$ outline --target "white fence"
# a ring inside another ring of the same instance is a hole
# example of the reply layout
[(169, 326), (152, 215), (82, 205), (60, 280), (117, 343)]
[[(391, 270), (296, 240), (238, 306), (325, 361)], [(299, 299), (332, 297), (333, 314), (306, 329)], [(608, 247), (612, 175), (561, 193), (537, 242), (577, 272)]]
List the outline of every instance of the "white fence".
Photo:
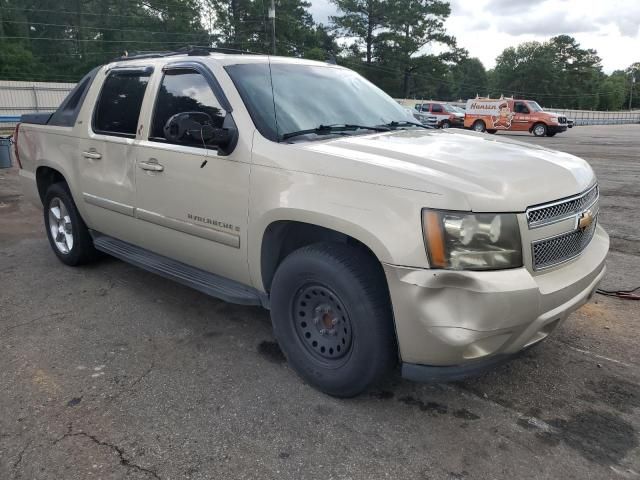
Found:
[(547, 110), (565, 116), (570, 119), (574, 120), (574, 125), (578, 126), (587, 125), (605, 125), (628, 124), (640, 123), (640, 111), (601, 111), (554, 109), (549, 109)]
[[(73, 83), (25, 82), (17, 81), (0, 81), (0, 130), (12, 130), (23, 113), (44, 112), (55, 111), (60, 104), (76, 84)], [(574, 120), (575, 125), (596, 125), (619, 124), (640, 123), (640, 111), (621, 111), (617, 112), (599, 111), (571, 110), (549, 109)], [(434, 100), (410, 99), (395, 99), (402, 105), (412, 108), (418, 103)], [(464, 102), (440, 102), (464, 107)]]
[(74, 83), (23, 82), (21, 81), (0, 81), (0, 129), (12, 129), (15, 125), (21, 115), (25, 113), (42, 112), (47, 112), (56, 110), (60, 104), (75, 85)]

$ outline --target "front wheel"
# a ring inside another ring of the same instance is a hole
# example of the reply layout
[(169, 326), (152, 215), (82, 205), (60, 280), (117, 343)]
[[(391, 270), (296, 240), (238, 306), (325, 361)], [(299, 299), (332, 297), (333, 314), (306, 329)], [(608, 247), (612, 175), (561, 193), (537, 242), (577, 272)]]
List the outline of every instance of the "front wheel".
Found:
[(446, 129), (450, 128), (451, 125), (449, 121), (447, 120), (445, 120), (441, 122), (441, 127), (442, 129)]
[(483, 132), (486, 130), (486, 126), (485, 122), (481, 120), (476, 120), (472, 126), (472, 129), (477, 132)]
[(377, 261), (361, 249), (338, 243), (325, 243), (301, 248), (286, 257), (276, 272), (271, 289), (271, 316), (276, 338), (291, 366), (307, 381), (318, 389), (333, 396), (350, 397), (357, 395), (381, 379), (393, 368), (397, 361), (396, 346), (390, 300), (382, 268)]
[(74, 266), (87, 263), (95, 259), (99, 255), (95, 249), (87, 227), (80, 215), (68, 189), (65, 183), (57, 183), (50, 186), (46, 192), (44, 200), (44, 221), (48, 238), (52, 249), (58, 258), (67, 265)]
[(534, 126), (532, 130), (532, 131), (535, 136), (540, 137), (547, 135), (547, 127), (544, 123), (539, 123), (535, 125)]

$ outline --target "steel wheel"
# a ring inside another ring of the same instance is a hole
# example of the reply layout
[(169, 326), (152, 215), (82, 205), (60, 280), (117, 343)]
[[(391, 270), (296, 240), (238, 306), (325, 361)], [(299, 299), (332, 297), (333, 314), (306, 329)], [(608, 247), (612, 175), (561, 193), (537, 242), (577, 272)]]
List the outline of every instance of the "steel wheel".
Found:
[(54, 245), (63, 254), (69, 254), (74, 246), (73, 227), (67, 208), (62, 200), (57, 197), (55, 197), (50, 200), (48, 213), (49, 217), (49, 226)]
[(331, 366), (337, 366), (343, 363), (351, 348), (353, 340), (353, 333), (348, 313), (342, 302), (332, 290), (325, 286), (318, 284), (308, 284), (298, 290), (293, 300), (293, 309), (292, 316), (296, 333), (302, 344), (310, 355), (326, 365)]
[(486, 128), (485, 123), (481, 120), (479, 120), (475, 122), (472, 127), (474, 131), (479, 132), (484, 132)]

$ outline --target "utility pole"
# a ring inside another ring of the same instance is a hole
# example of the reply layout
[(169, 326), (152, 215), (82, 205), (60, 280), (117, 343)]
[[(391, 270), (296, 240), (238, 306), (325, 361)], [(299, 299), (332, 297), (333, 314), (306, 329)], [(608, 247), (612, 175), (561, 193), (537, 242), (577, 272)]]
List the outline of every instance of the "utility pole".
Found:
[(635, 75), (636, 71), (632, 69), (631, 74), (631, 83), (629, 99), (629, 110), (633, 109), (632, 108), (632, 99), (634, 87), (636, 82), (636, 78)]
[(275, 0), (271, 0), (271, 5), (268, 12), (268, 16), (271, 20), (272, 26), (272, 43), (273, 55), (277, 55), (276, 44), (276, 36), (275, 13)]

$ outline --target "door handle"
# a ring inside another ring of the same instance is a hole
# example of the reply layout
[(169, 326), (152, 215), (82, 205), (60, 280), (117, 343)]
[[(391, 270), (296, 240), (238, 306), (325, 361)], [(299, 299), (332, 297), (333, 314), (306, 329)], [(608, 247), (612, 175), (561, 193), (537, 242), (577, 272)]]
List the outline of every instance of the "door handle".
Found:
[(84, 158), (98, 160), (102, 158), (101, 154), (92, 149), (92, 150), (82, 152), (82, 155)]
[(147, 162), (140, 162), (139, 165), (140, 168), (147, 171), (158, 172), (162, 172), (165, 168), (157, 162), (157, 160), (152, 158)]

